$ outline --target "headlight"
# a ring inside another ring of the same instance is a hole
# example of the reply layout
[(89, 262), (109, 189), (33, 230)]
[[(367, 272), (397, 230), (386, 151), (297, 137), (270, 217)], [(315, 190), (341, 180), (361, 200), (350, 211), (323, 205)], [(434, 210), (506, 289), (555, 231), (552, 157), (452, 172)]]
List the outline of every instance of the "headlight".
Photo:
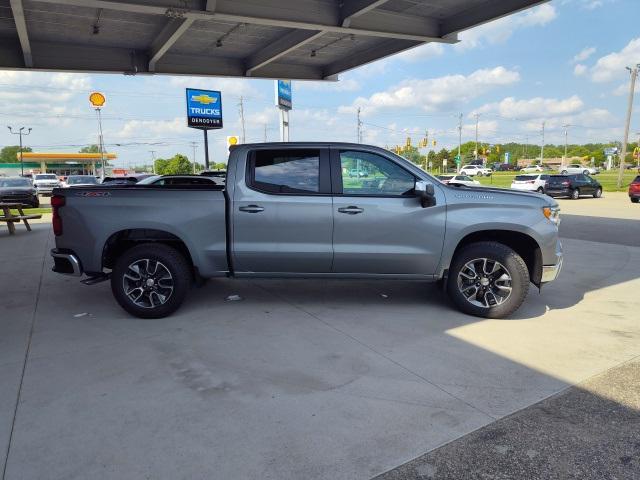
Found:
[(556, 207), (543, 207), (543, 213), (545, 217), (555, 224), (558, 225), (560, 224), (560, 208)]

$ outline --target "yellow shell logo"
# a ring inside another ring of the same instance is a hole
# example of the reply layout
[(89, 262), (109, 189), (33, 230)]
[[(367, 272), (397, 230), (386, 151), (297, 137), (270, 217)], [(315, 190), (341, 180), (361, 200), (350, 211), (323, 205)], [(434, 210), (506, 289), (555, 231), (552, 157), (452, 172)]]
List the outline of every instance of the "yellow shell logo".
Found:
[(227, 142), (229, 146), (237, 145), (239, 142), (239, 138), (236, 136), (231, 136), (227, 137)]
[(89, 99), (90, 103), (95, 107), (103, 107), (106, 102), (106, 98), (102, 93), (98, 92), (94, 92), (90, 94)]

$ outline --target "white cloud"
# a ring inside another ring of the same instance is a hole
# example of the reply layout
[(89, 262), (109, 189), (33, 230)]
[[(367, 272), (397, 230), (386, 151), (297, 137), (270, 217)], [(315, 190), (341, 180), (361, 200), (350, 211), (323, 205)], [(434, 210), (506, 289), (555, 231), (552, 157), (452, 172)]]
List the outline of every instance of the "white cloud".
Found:
[(595, 82), (600, 83), (622, 78), (628, 73), (625, 67), (636, 65), (640, 60), (640, 37), (631, 40), (620, 52), (613, 52), (598, 59), (594, 66), (590, 70), (590, 78)]
[(161, 138), (169, 134), (184, 134), (190, 132), (186, 125), (186, 121), (184, 117), (180, 116), (173, 119), (165, 121), (161, 120), (130, 120), (125, 122), (121, 129), (113, 134), (114, 137), (124, 139), (140, 137), (141, 132), (144, 132), (145, 136), (151, 138)]
[(579, 76), (580, 76), (584, 75), (587, 71), (588, 70), (587, 66), (577, 63), (574, 67), (574, 75)]
[(494, 112), (506, 118), (529, 119), (533, 119), (555, 117), (574, 113), (579, 111), (583, 108), (584, 104), (580, 97), (574, 95), (570, 97), (562, 100), (551, 98), (537, 97), (525, 100), (519, 100), (513, 97), (508, 97), (499, 102), (495, 103), (487, 104), (475, 110), (472, 114), (479, 113), (490, 113)]
[(586, 47), (573, 57), (573, 63), (577, 63), (582, 62), (586, 60), (597, 51), (595, 47)]
[(175, 76), (170, 78), (170, 85), (176, 87), (209, 89), (222, 91), (224, 94), (237, 96), (242, 95), (257, 95), (257, 90), (249, 84), (249, 80), (237, 78), (221, 78), (217, 77), (213, 78), (189, 76)]
[(420, 108), (426, 111), (441, 111), (471, 100), (497, 87), (512, 85), (520, 80), (519, 72), (500, 66), (492, 69), (480, 69), (467, 76), (460, 74), (428, 79), (409, 79), (384, 91), (375, 93), (368, 98), (358, 97), (351, 105), (339, 107), (339, 113), (354, 113), (358, 107), (362, 108), (364, 116), (371, 115), (381, 110), (395, 109)]
[(352, 78), (348, 78), (344, 79), (340, 79), (336, 82), (326, 81), (321, 82), (319, 81), (301, 81), (295, 83), (295, 89), (299, 88), (300, 90), (323, 91), (350, 92), (356, 91), (361, 89), (361, 85), (360, 82)]
[(454, 48), (461, 51), (482, 46), (487, 43), (494, 44), (505, 42), (515, 31), (530, 27), (543, 26), (554, 20), (557, 16), (555, 8), (549, 4), (544, 4), (511, 16), (501, 18), (460, 33), (459, 35), (460, 43), (456, 44)]
[(396, 57), (401, 60), (409, 62), (415, 62), (422, 61), (441, 56), (444, 52), (444, 48), (443, 44), (435, 42), (431, 42), (399, 53)]

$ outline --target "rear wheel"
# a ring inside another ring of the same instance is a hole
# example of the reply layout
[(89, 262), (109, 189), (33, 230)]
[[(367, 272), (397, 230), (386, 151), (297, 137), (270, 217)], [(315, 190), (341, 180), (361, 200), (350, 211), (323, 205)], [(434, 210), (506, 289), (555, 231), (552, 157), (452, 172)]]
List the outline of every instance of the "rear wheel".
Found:
[(602, 190), (601, 188), (597, 188), (594, 193), (593, 196), (595, 198), (600, 198), (602, 195)]
[(461, 311), (472, 315), (490, 318), (502, 318), (511, 314), (520, 307), (528, 292), (529, 284), (529, 275), (527, 267), (522, 258), (512, 249), (500, 243), (494, 242), (478, 242), (463, 247), (458, 253), (454, 259), (449, 272), (447, 289), (451, 299)]
[(192, 282), (192, 275), (190, 265), (181, 253), (167, 245), (148, 243), (131, 248), (121, 255), (117, 260), (111, 276), (111, 287), (114, 296), (122, 308), (131, 314), (140, 318), (160, 318), (168, 316), (178, 308), (184, 300)]
[(580, 193), (580, 192), (578, 188), (576, 188), (572, 190), (570, 195), (571, 199), (575, 200), (579, 199)]
[(566, 175), (568, 173), (567, 170), (562, 170), (560, 173), (564, 175)]
[(537, 190), (537, 192), (542, 194), (543, 192), (544, 194), (544, 190), (543, 187), (539, 187)]

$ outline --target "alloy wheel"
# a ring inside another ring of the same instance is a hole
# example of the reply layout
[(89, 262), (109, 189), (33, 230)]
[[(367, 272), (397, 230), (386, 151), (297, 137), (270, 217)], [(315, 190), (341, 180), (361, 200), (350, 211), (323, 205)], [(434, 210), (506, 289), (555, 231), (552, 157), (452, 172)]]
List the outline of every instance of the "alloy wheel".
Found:
[(123, 276), (123, 289), (126, 295), (132, 303), (139, 307), (146, 308), (156, 308), (166, 303), (172, 295), (174, 288), (174, 280), (168, 268), (162, 263), (156, 260), (144, 258), (135, 261), (127, 267), (126, 272)]
[(484, 308), (490, 308), (502, 304), (510, 297), (512, 290), (512, 278), (510, 273), (505, 266), (498, 262), (488, 258), (476, 258), (466, 263), (458, 274), (457, 281), (458, 288), (461, 294), (465, 297), (467, 301), (473, 305)]

